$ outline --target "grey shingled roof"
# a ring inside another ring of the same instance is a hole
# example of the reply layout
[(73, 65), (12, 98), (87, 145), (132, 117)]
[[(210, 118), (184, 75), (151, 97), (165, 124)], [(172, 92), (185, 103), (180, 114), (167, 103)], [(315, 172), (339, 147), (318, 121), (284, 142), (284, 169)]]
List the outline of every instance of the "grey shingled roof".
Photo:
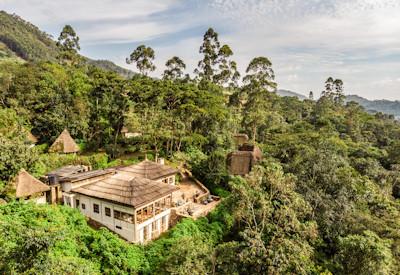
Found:
[(97, 181), (94, 183), (90, 184), (74, 189), (73, 192), (89, 196), (107, 200), (138, 208), (170, 194), (180, 188), (175, 186), (153, 181), (148, 179), (131, 176), (126, 173), (119, 173), (102, 180)]
[(157, 163), (152, 161), (146, 160), (145, 160), (141, 162), (140, 163), (124, 167), (120, 167), (116, 170), (121, 171), (129, 173), (129, 174), (137, 177), (148, 178), (146, 179), (156, 180), (178, 173), (178, 170), (169, 166)]

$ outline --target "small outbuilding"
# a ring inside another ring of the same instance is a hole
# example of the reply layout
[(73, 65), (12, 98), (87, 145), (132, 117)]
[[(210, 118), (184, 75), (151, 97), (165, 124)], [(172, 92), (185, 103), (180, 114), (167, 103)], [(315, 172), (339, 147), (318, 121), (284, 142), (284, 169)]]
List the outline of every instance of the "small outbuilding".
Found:
[(49, 186), (45, 184), (39, 180), (35, 178), (26, 171), (23, 168), (16, 177), (15, 181), (16, 199), (31, 199), (39, 203), (46, 203), (46, 193), (50, 190)]
[(66, 153), (64, 154), (71, 153), (76, 153), (80, 151), (79, 147), (71, 136), (67, 129), (64, 129), (64, 130), (60, 135), (49, 148), (49, 152)]
[(236, 151), (229, 153), (227, 159), (227, 163), (230, 174), (235, 175), (245, 175), (249, 173), (254, 165), (262, 159), (262, 153), (259, 147), (251, 144), (244, 144), (238, 147), (240, 148)]

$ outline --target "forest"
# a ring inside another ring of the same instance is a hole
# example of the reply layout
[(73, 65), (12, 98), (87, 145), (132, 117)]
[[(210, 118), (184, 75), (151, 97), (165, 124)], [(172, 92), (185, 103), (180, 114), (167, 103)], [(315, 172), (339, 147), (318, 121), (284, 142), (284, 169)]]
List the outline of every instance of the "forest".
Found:
[[(344, 82), (328, 75), (326, 82), (321, 84), (321, 91), (302, 101), (292, 97), (280, 97), (274, 92), (277, 88), (273, 65), (267, 57), (260, 56), (250, 60), (244, 76), (240, 75), (230, 46), (219, 41), (218, 33), (211, 28), (206, 31), (199, 49), (202, 58), (193, 74), (187, 73), (184, 61), (176, 55), (165, 62), (165, 70), (161, 78), (152, 77), (156, 52), (148, 45), (139, 45), (125, 61), (137, 67), (138, 73), (128, 78), (88, 64), (80, 54), (79, 37), (71, 26), (65, 26), (55, 44), (55, 56), (50, 59), (2, 59), (0, 66), (0, 273), (5, 274), (400, 274), (400, 124), (393, 116), (381, 113), (369, 114), (357, 103), (344, 101)], [(77, 210), (58, 205), (40, 205), (16, 201), (9, 186), (21, 167), (38, 177), (62, 165), (80, 163), (102, 168), (134, 161), (138, 152), (161, 156), (176, 162), (183, 162), (212, 192), (223, 198), (221, 204), (206, 217), (197, 220), (185, 219), (158, 239), (146, 245), (128, 244), (106, 229), (95, 230), (88, 225), (84, 216)], [(232, 137), (237, 133), (246, 133), (262, 150), (264, 158), (246, 177), (229, 175), (226, 165), (226, 155), (235, 149)], [(77, 156), (47, 153), (48, 146), (66, 127), (77, 141), (84, 152)], [(123, 126), (142, 135), (131, 139), (124, 138), (121, 133)], [(32, 148), (27, 139), (29, 131), (39, 139), (39, 145)]]

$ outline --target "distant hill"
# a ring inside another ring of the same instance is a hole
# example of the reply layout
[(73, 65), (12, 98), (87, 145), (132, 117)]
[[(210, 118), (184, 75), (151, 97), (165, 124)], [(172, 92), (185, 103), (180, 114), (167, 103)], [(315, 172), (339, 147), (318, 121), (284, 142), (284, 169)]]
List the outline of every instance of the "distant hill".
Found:
[[(365, 108), (368, 112), (372, 113), (381, 112), (387, 114), (393, 115), (397, 118), (400, 118), (400, 101), (380, 100), (369, 100), (365, 98), (361, 97), (357, 95), (347, 95), (345, 101), (348, 102), (352, 101), (356, 102)], [(281, 96), (297, 97), (301, 100), (307, 99), (307, 97), (298, 93), (292, 91), (279, 89), (276, 93)]]
[(130, 78), (134, 76), (136, 73), (128, 69), (123, 68), (108, 60), (94, 60), (87, 58), (88, 65), (89, 64), (90, 64), (96, 67), (98, 67), (108, 71), (112, 71), (119, 74), (124, 77), (126, 78)]
[(283, 97), (285, 96), (292, 97), (296, 97), (301, 100), (307, 99), (307, 97), (301, 94), (291, 91), (282, 89), (278, 89), (276, 92), (278, 95)]
[(348, 102), (353, 101), (358, 103), (364, 107), (367, 111), (372, 113), (379, 112), (390, 114), (394, 115), (396, 117), (400, 117), (400, 101), (380, 100), (369, 100), (365, 98), (361, 97), (357, 95), (350, 95), (346, 96), (346, 102)]
[[(20, 59), (28, 61), (40, 61), (44, 60), (55, 61), (58, 51), (56, 44), (52, 37), (48, 34), (42, 31), (37, 27), (29, 22), (14, 14), (11, 15), (4, 11), (0, 11), (0, 59)], [(134, 75), (134, 72), (121, 67), (110, 61), (104, 60), (92, 60), (85, 57), (88, 63), (102, 69), (115, 72), (125, 77), (130, 77)]]

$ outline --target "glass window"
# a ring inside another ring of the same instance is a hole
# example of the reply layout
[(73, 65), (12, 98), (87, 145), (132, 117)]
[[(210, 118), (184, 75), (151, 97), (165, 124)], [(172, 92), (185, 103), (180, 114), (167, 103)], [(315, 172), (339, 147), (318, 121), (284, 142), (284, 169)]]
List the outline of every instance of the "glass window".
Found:
[(109, 217), (111, 217), (111, 209), (107, 207), (105, 207), (105, 215)]
[(79, 208), (80, 204), (80, 203), (79, 199), (76, 199), (75, 203), (76, 201), (76, 208)]
[(114, 218), (120, 220), (130, 223), (133, 223), (133, 218), (134, 218), (132, 214), (125, 213), (120, 211), (114, 210)]
[(119, 219), (121, 219), (121, 212), (116, 210), (114, 210), (114, 218)]
[(99, 213), (99, 205), (97, 204), (93, 204), (93, 212), (95, 213)]
[(86, 209), (86, 205), (83, 203), (82, 204), (82, 209), (85, 210)]

